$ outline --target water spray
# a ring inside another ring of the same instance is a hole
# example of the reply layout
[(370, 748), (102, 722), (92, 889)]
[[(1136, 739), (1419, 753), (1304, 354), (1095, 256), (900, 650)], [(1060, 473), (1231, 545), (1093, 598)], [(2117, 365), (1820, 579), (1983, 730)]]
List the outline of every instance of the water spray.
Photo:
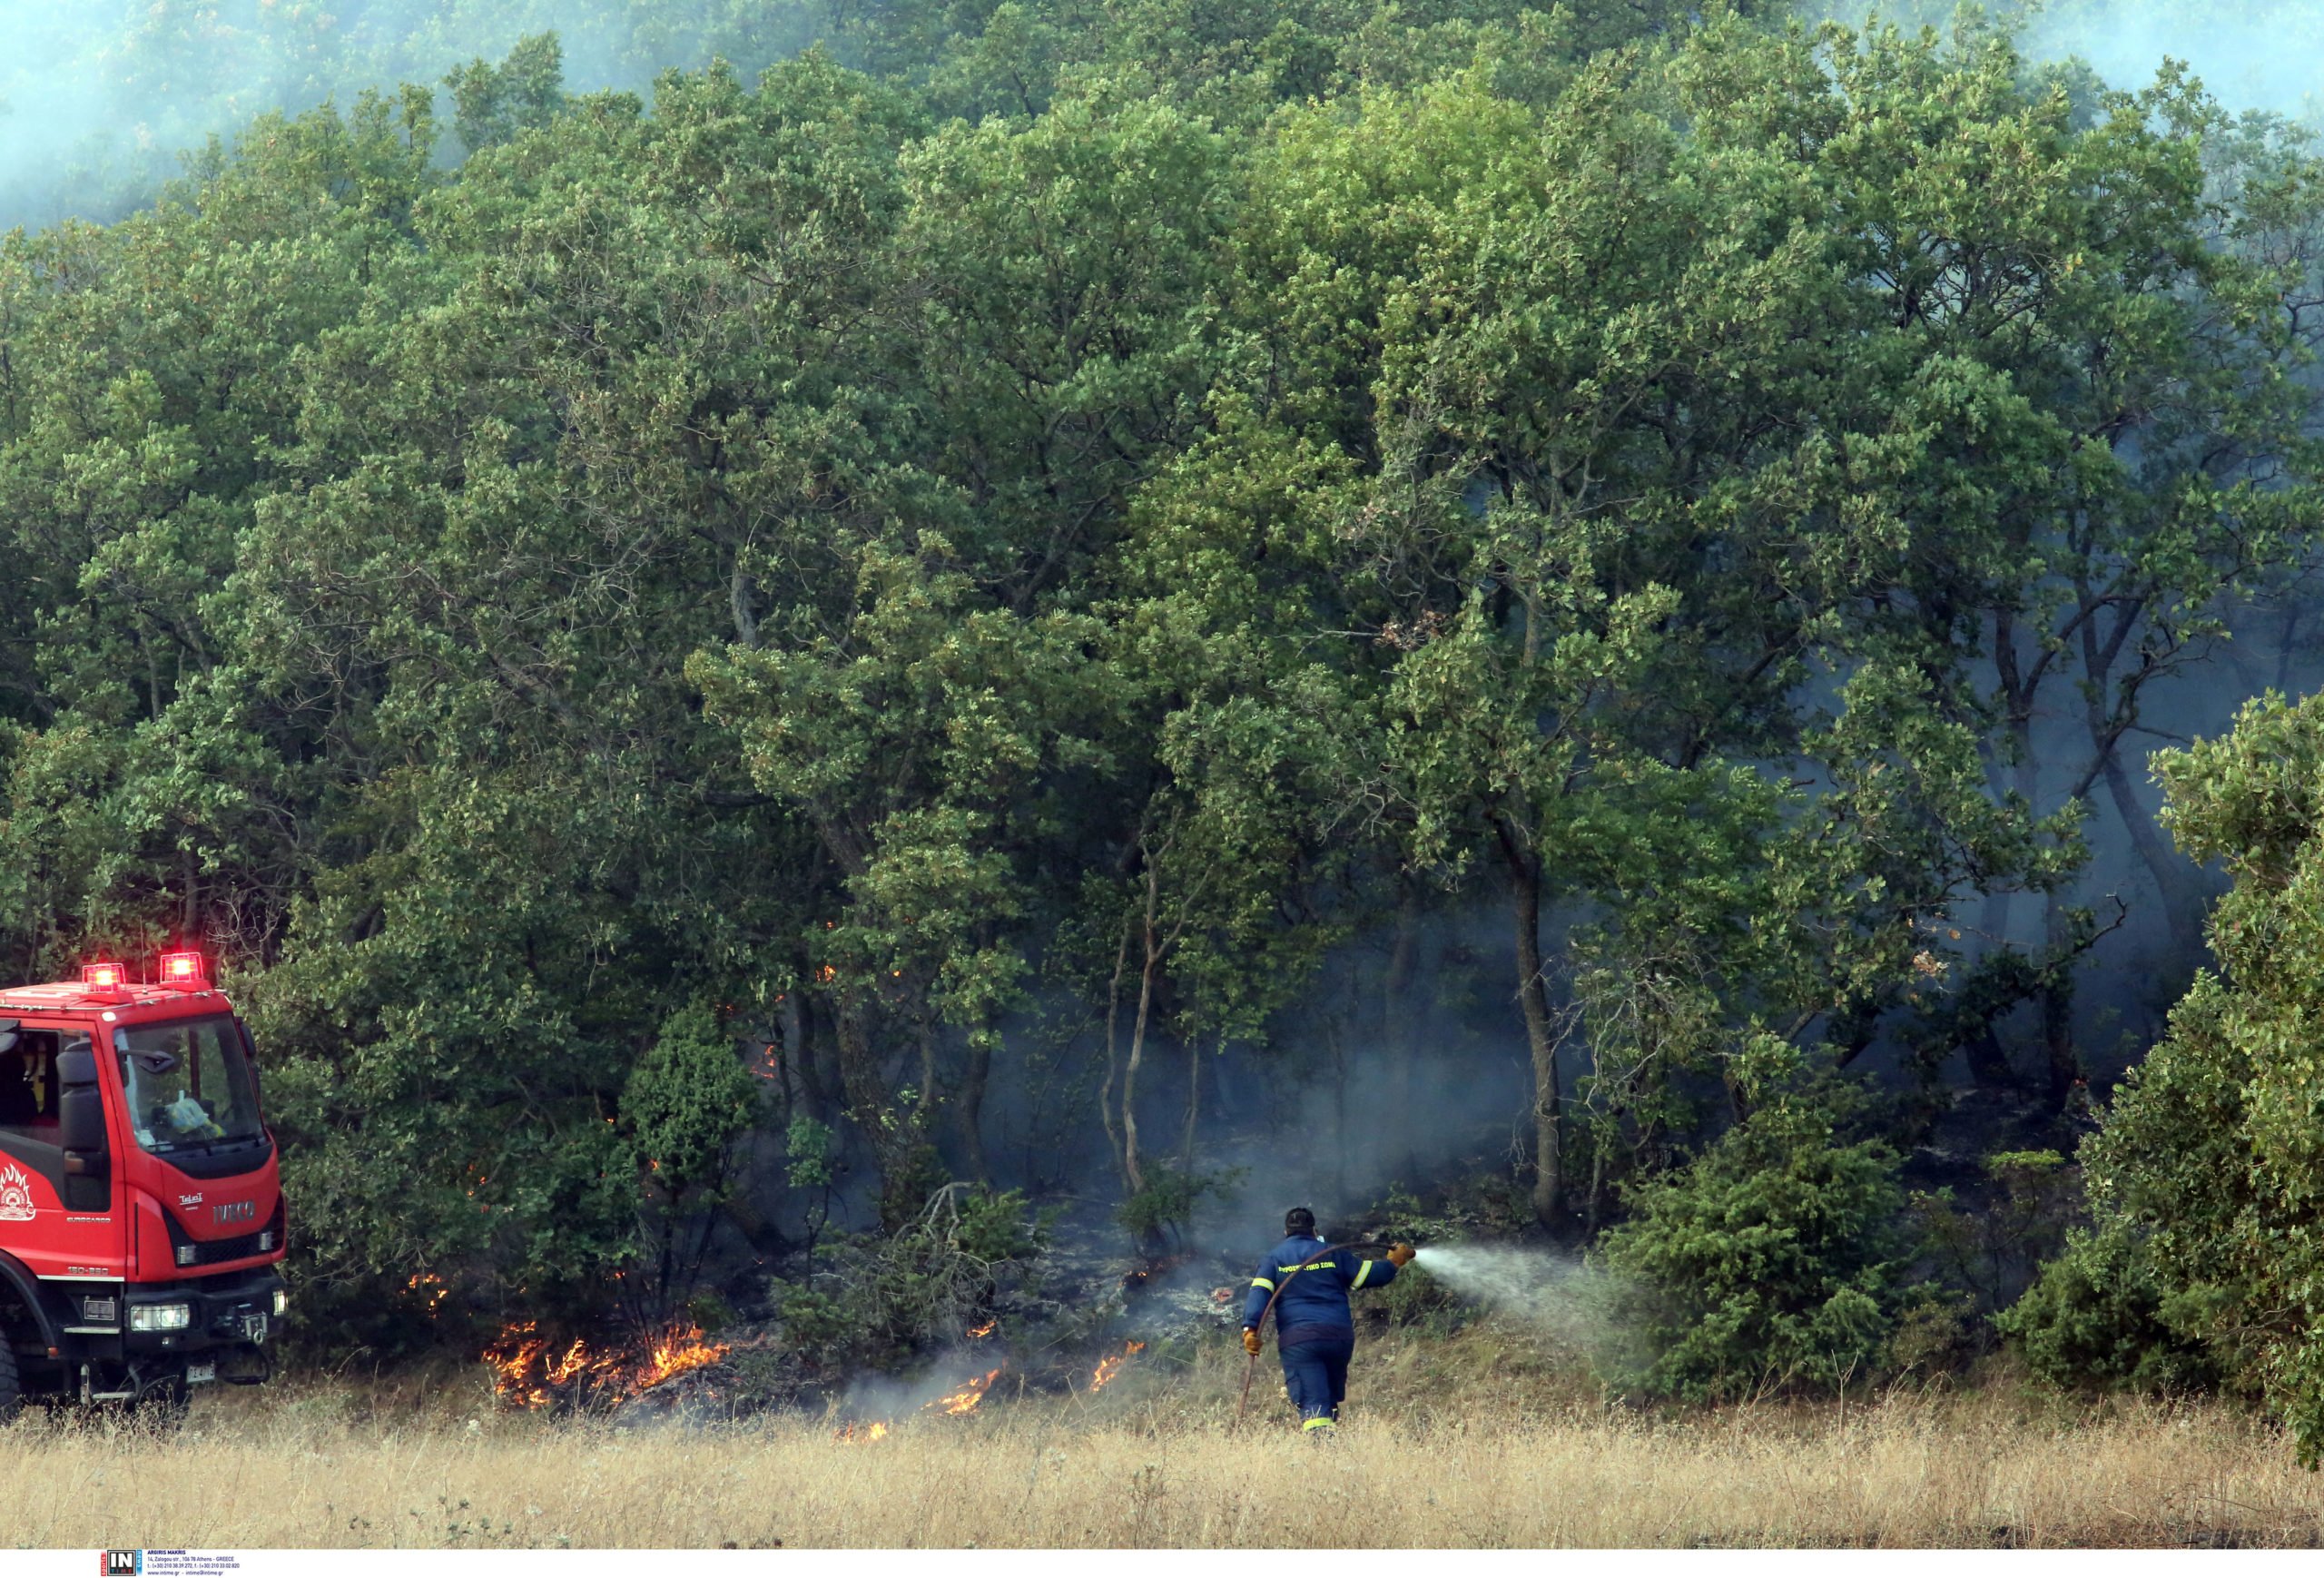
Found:
[(1546, 1247), (1497, 1242), (1435, 1246), (1419, 1250), (1413, 1263), (1457, 1297), (1527, 1326), (1575, 1350), (1592, 1351), (1610, 1335), (1613, 1318), (1610, 1300), (1615, 1289), (1606, 1272), (1580, 1257)]

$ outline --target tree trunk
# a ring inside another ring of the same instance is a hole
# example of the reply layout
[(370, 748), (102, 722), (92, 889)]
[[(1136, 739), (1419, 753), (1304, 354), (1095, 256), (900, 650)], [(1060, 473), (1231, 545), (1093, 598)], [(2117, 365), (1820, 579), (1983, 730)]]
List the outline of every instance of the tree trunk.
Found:
[(981, 1110), (989, 1083), (991, 1063), (989, 1027), (980, 1027), (970, 1035), (965, 1070), (958, 1098), (958, 1123), (964, 1160), (970, 1177), (980, 1183), (990, 1186), (991, 1178), (981, 1130)]
[[(1994, 661), (2002, 695), (2004, 729), (2011, 746), (2010, 785), (2024, 798), (2029, 814), (2038, 814), (2038, 767), (2031, 750), (2031, 718), (2033, 697), (2027, 693), (2016, 650), (2014, 613), (2004, 607), (1994, 613)], [(1984, 926), (1990, 947), (2008, 947), (2015, 892), (2005, 886), (1986, 895)]]
[[(1604, 1133), (1594, 1134), (1590, 1155), (1590, 1178), (1585, 1209), (1584, 1239), (1595, 1241), (1605, 1196), (1606, 1171), (1605, 1159), (1610, 1141)], [(1610, 1116), (1618, 1120), (1619, 1114)]]
[(1541, 897), (1541, 875), (1539, 856), (1505, 819), (1496, 819), (1496, 828), (1511, 873), (1512, 918), (1519, 991), (1534, 1077), (1533, 1111), (1537, 1174), (1531, 1201), (1539, 1222), (1554, 1230), (1560, 1224), (1562, 1198), (1561, 1099), (1557, 1034), (1548, 1000), (1539, 935)]
[(1419, 1037), (1410, 998), (1418, 953), (1420, 907), (1416, 887), (1408, 880), (1402, 881), (1393, 942), (1382, 986), (1382, 1041), (1392, 1060), (1390, 1097), (1399, 1121), (1381, 1126), (1384, 1146), (1396, 1147), (1400, 1154), (1381, 1156), (1382, 1164), (1399, 1169), (1405, 1182), (1418, 1176), (1418, 1160), (1413, 1149), (1412, 1125), (1400, 1119), (1414, 1110)]
[(834, 1103), (833, 1088), (823, 1063), (814, 994), (801, 987), (791, 993), (793, 1031), (792, 1061), (808, 1115), (822, 1122), (829, 1122)]
[(1130, 1187), (1127, 1157), (1114, 1101), (1115, 1087), (1122, 1073), (1118, 1035), (1118, 1013), (1131, 942), (1131, 924), (1126, 921), (1117, 962), (1109, 982), (1106, 1033), (1107, 1070), (1098, 1100), (1101, 1119), (1114, 1164), (1126, 1189)]
[(1326, 1037), (1332, 1058), (1334, 1123), (1332, 1178), (1334, 1200), (1344, 1202), (1348, 1194), (1347, 1161), (1351, 1139), (1349, 1119), (1349, 1064), (1347, 1039), (1339, 1015), (1335, 1011), (1326, 1016)]
[(842, 998), (836, 1016), (836, 1036), (842, 1080), (847, 1098), (849, 1116), (866, 1139), (881, 1179), (881, 1225), (892, 1231), (911, 1218), (923, 1202), (910, 1198), (913, 1159), (921, 1136), (918, 1119), (891, 1110), (891, 1093), (884, 1080), (864, 1018), (867, 1011), (862, 1003)]
[(2063, 899), (2054, 891), (2047, 897), (2045, 945), (2053, 974), (2039, 997), (2047, 1074), (2047, 1092), (2053, 1108), (2062, 1110), (2081, 1074), (2073, 1037), (2072, 968), (2062, 961), (2066, 937)]
[[(2021, 1083), (1995, 1021), (2010, 1009), (1988, 1017), (1963, 1046), (1973, 1081), (1980, 1088), (1994, 1092), (2020, 1087)], [(2039, 815), (2040, 770), (2032, 738), (2032, 696), (2013, 690), (2009, 698), (2008, 729), (2013, 745), (2012, 784), (2032, 815)], [(2004, 891), (1989, 901), (1988, 925), (1999, 947), (2012, 946), (2007, 933), (2014, 895)], [(2053, 992), (2044, 988), (2034, 992), (2045, 1029), (2055, 1010)], [(2059, 905), (2053, 893), (2045, 899), (2045, 950), (2051, 918), (2055, 916)], [(2016, 685), (2014, 662), (2008, 675), (2013, 688)]]
[(1139, 1139), (1135, 1106), (1137, 1076), (1141, 1067), (1150, 1021), (1156, 979), (1164, 947), (1157, 934), (1159, 869), (1149, 862), (1147, 871), (1147, 896), (1144, 915), (1144, 955), (1138, 1003), (1123, 1080), (1121, 1103), (1124, 1172), (1131, 1194), (1142, 1193), (1147, 1187), (1138, 1153)]
[(932, 1115), (936, 1100), (936, 1068), (939, 1034), (933, 1013), (925, 1007), (926, 993), (919, 994), (922, 1006), (914, 1017), (919, 1057), (919, 1072), (913, 1114), (914, 1122), (925, 1129)]
[(2199, 941), (2203, 904), (2200, 892), (2190, 879), (2190, 867), (2158, 832), (2152, 817), (2140, 803), (2116, 750), (2108, 748), (2102, 761), (2102, 776), (2134, 849), (2156, 882), (2169, 931), (2175, 945), (2183, 952), (2191, 949)]
[(1963, 1045), (1974, 1083), (1984, 1089), (1996, 1090), (2008, 1089), (2017, 1083), (2017, 1078), (1992, 1020), (1988, 1019)]
[[(2115, 626), (2102, 641), (2096, 618), (2085, 620), (2080, 632), (2084, 665), (2085, 719), (2095, 755), (2094, 774), (2102, 779), (2134, 850), (2158, 885), (2164, 919), (2175, 945), (2183, 952), (2201, 945), (2201, 902), (2198, 892), (2137, 797), (2121, 759), (2121, 738), (2136, 724), (2143, 680), (2157, 670), (2142, 656), (2139, 666), (2128, 675), (2109, 706), (2109, 680), (2140, 619), (2147, 600), (2142, 595), (2118, 609)], [(2086, 586), (2081, 591), (2086, 604), (2092, 596)]]
[(1199, 1087), (1202, 1070), (1202, 1054), (1198, 1041), (1190, 1038), (1187, 1043), (1187, 1072), (1188, 1082), (1179, 1164), (1181, 1173), (1190, 1177), (1193, 1172), (1200, 1108)]

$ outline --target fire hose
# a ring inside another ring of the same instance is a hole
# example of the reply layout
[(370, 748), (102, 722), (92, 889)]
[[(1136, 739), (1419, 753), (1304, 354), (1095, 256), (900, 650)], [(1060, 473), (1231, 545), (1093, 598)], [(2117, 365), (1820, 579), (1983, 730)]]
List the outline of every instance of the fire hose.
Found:
[[(1273, 1289), (1254, 1327), (1254, 1331), (1265, 1330), (1269, 1315), (1284, 1291), (1299, 1273), (1313, 1267), (1333, 1264), (1340, 1254), (1346, 1251), (1393, 1248), (1393, 1245), (1377, 1240), (1357, 1240), (1327, 1247), (1322, 1254), (1291, 1269)], [(1247, 1409), (1249, 1394), (1258, 1364), (1259, 1353), (1253, 1351), (1247, 1355), (1246, 1369), (1235, 1421), (1235, 1427), (1239, 1430)]]

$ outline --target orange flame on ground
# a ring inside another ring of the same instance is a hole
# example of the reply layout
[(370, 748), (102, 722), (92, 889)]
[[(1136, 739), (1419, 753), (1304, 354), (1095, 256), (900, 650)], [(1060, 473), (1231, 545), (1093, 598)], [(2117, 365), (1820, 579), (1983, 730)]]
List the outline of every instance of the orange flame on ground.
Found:
[(990, 1336), (997, 1327), (997, 1317), (970, 1330), (966, 1335), (972, 1339), (980, 1339)]
[(1108, 1356), (1100, 1362), (1093, 1375), (1091, 1389), (1095, 1391), (1102, 1388), (1118, 1375), (1129, 1357), (1142, 1351), (1147, 1345), (1141, 1342), (1128, 1342), (1121, 1355)]
[(562, 1357), (546, 1366), (546, 1375), (550, 1384), (563, 1386), (587, 1371), (590, 1361), (586, 1344), (577, 1338)]
[(495, 1392), (502, 1402), (529, 1408), (546, 1407), (562, 1399), (588, 1396), (624, 1398), (647, 1391), (679, 1375), (716, 1363), (731, 1351), (731, 1345), (707, 1342), (697, 1326), (675, 1324), (652, 1339), (643, 1358), (618, 1350), (593, 1351), (584, 1339), (576, 1339), (560, 1354), (553, 1355), (533, 1322), (510, 1327), (482, 1356), (493, 1375)]
[(492, 1371), (496, 1395), (501, 1401), (528, 1407), (544, 1406), (554, 1399), (546, 1386), (530, 1379), (547, 1350), (546, 1342), (538, 1336), (535, 1323), (527, 1322), (509, 1327), (482, 1356)]
[[(975, 1410), (1007, 1366), (1003, 1366), (967, 1380), (957, 1389), (922, 1405), (922, 1411), (938, 1411), (951, 1416), (963, 1415)], [(852, 1423), (834, 1432), (834, 1439), (842, 1442), (881, 1439), (889, 1433), (890, 1425), (885, 1422), (873, 1422), (866, 1427)]]
[(979, 1378), (973, 1378), (964, 1384), (960, 1389), (924, 1405), (928, 1409), (939, 1409), (950, 1415), (964, 1415), (974, 1410), (1002, 1371), (996, 1368)]
[(636, 1388), (642, 1391), (656, 1386), (675, 1376), (721, 1361), (730, 1350), (731, 1345), (706, 1342), (698, 1327), (670, 1327), (653, 1345), (648, 1363), (636, 1377)]

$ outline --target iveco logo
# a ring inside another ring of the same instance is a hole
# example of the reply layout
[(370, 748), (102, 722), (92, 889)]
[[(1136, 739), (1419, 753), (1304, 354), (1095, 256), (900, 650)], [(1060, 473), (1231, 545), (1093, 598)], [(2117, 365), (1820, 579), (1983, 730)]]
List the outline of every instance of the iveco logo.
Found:
[(220, 1225), (248, 1221), (255, 1218), (255, 1202), (246, 1200), (221, 1204), (213, 1207), (213, 1221)]

